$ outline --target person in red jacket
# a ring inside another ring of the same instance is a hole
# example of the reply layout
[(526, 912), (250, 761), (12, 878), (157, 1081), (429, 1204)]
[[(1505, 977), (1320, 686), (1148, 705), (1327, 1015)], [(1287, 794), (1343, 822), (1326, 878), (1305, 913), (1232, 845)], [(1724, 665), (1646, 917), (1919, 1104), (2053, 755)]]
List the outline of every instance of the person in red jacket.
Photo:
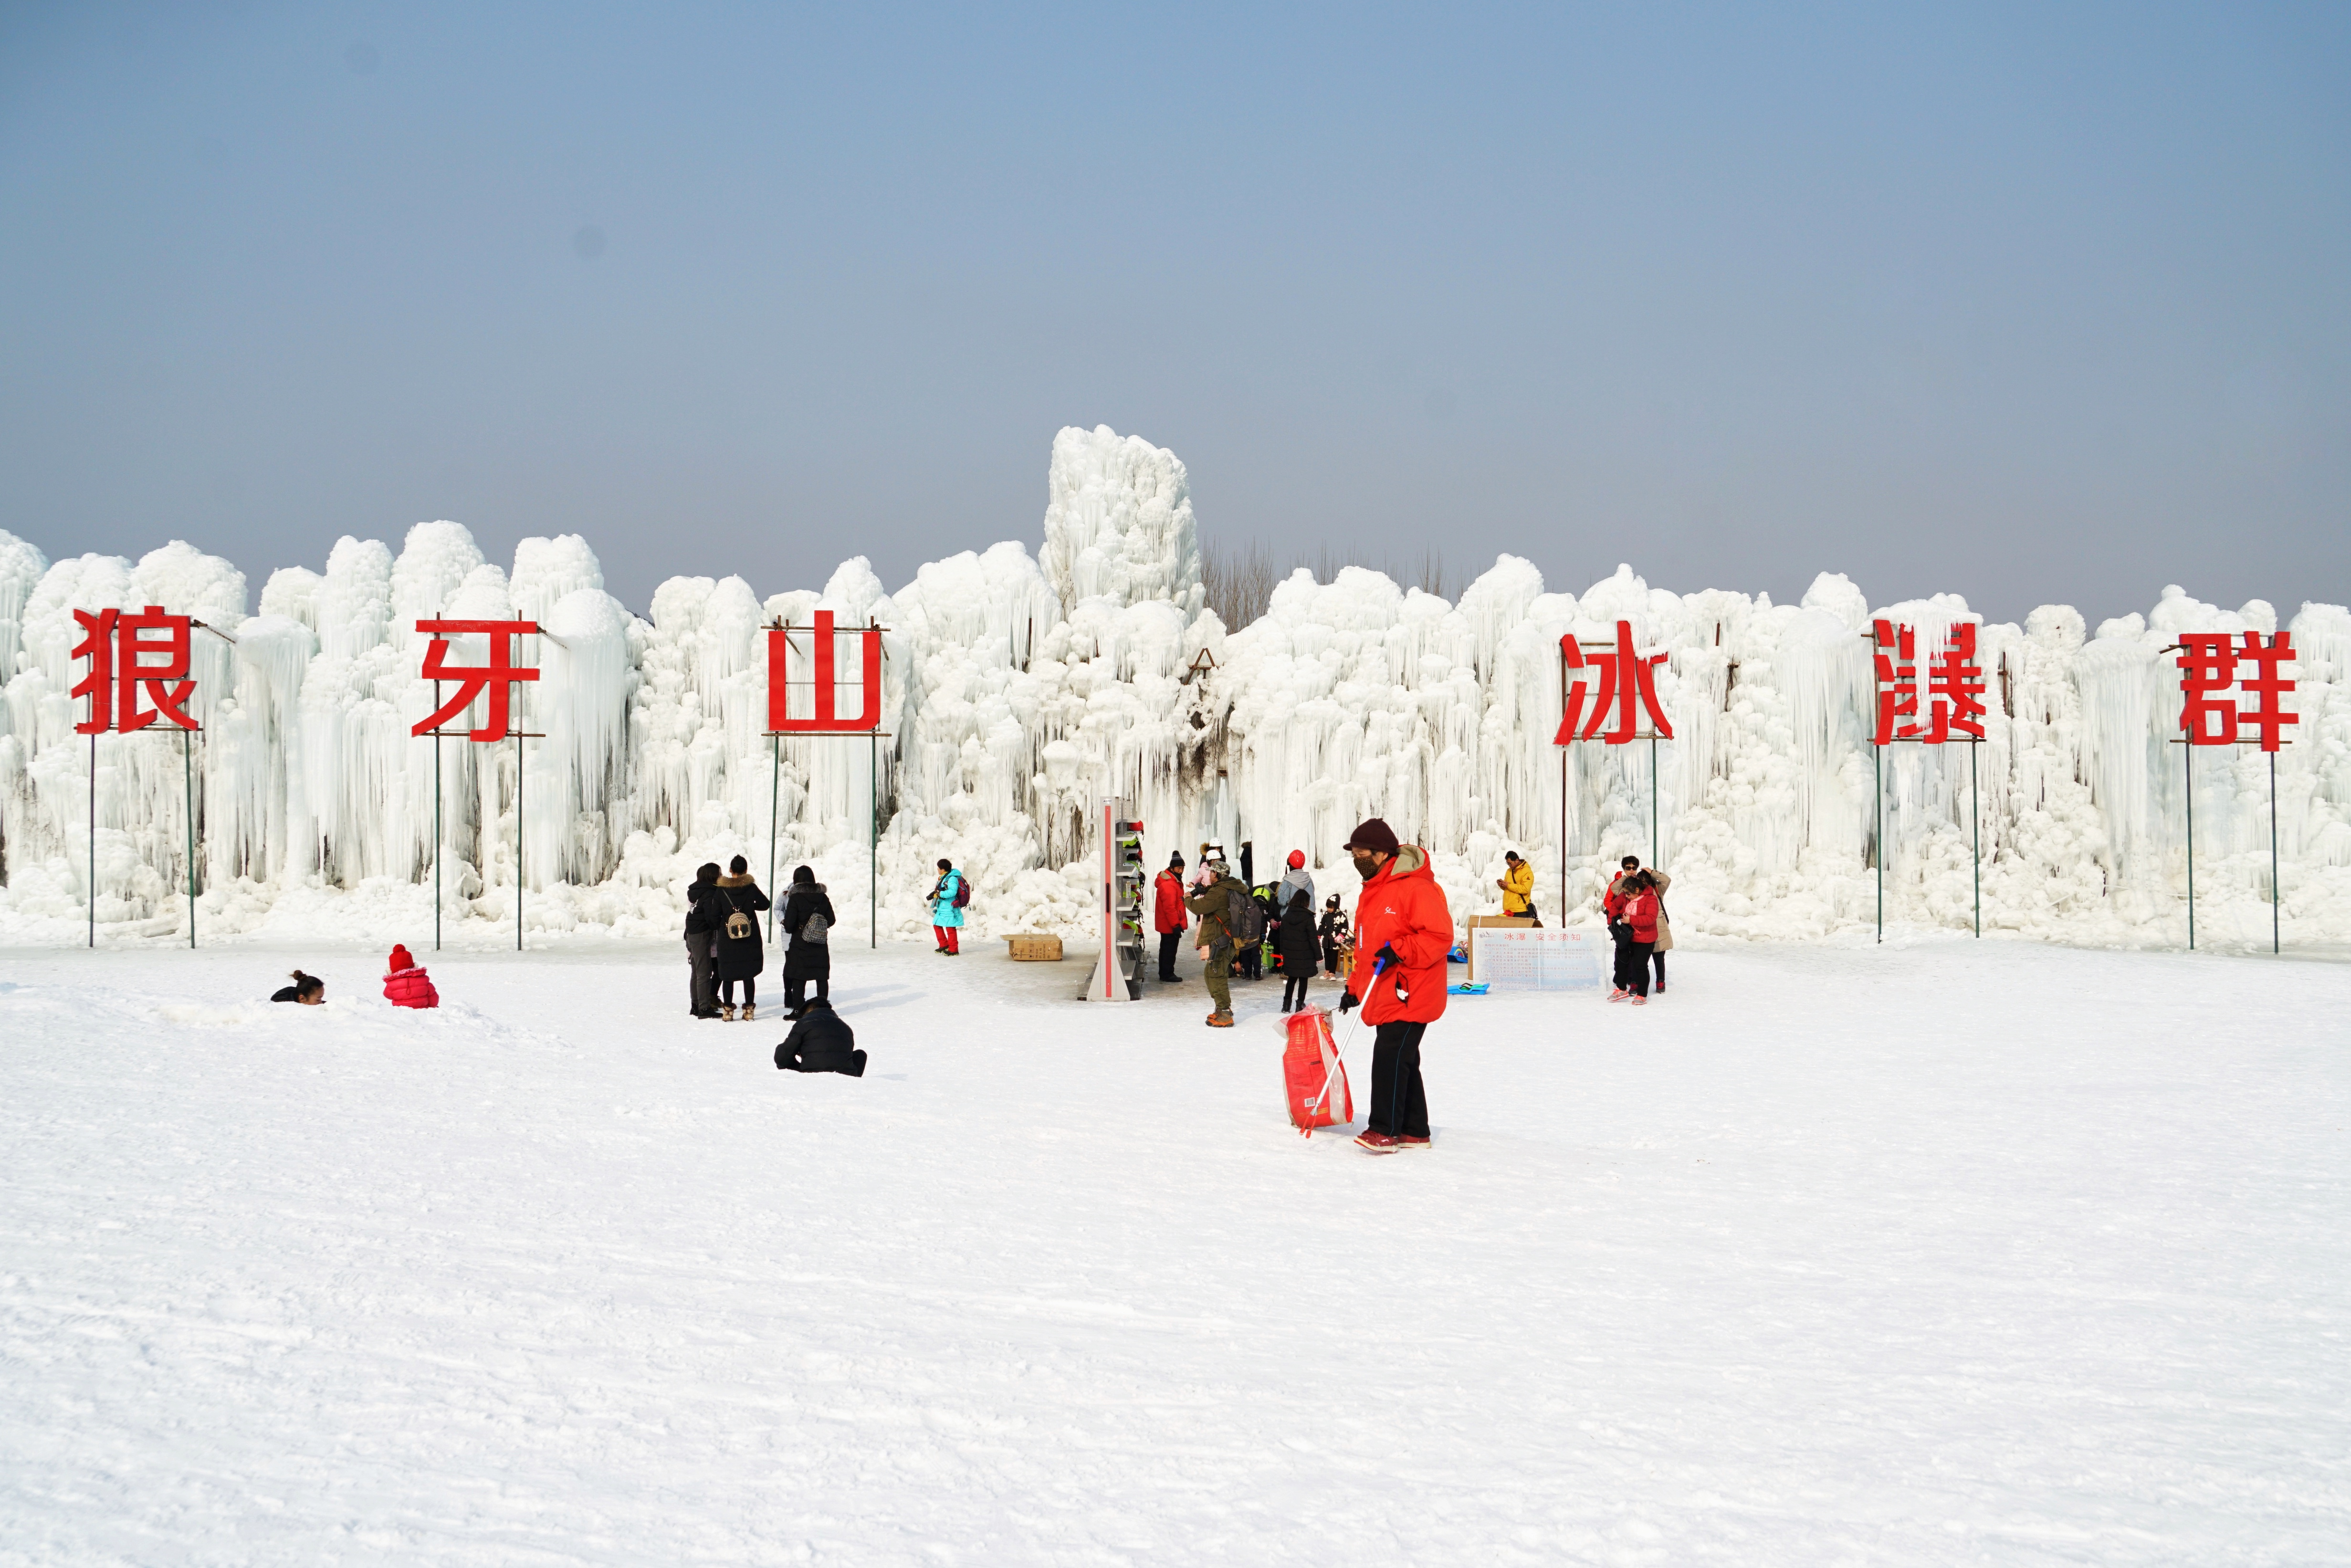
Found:
[(1176, 983), (1175, 960), (1183, 934), (1188, 926), (1188, 912), (1185, 903), (1184, 858), (1177, 852), (1155, 881), (1155, 925), (1160, 936), (1158, 978), (1162, 983)]
[(1614, 1001), (1630, 999), (1634, 1005), (1646, 1005), (1648, 990), (1651, 950), (1657, 937), (1662, 905), (1651, 873), (1636, 870), (1619, 879), (1605, 900), (1611, 931), (1616, 940), (1616, 987), (1609, 999)]
[(426, 971), (418, 966), (403, 945), (396, 945), (388, 957), (383, 994), (394, 1006), (415, 1009), (437, 1008), (438, 997)]
[(1430, 1146), (1430, 1131), (1420, 1065), (1420, 1044), (1426, 1027), (1444, 1013), (1447, 995), (1447, 958), (1455, 938), (1448, 905), (1421, 848), (1401, 845), (1385, 821), (1372, 818), (1357, 827), (1345, 844), (1364, 882), (1354, 923), (1356, 960), (1339, 1005), (1343, 1014), (1360, 1003), (1375, 1030), (1369, 1117), (1355, 1144), (1370, 1154)]

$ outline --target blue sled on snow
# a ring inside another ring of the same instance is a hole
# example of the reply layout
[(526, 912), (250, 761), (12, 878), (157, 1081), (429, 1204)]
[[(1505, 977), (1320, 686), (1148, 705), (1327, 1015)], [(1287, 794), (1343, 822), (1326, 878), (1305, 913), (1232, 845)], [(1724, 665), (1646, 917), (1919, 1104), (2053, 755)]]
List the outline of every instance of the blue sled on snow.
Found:
[(1469, 996), (1481, 996), (1487, 994), (1489, 988), (1489, 982), (1465, 982), (1447, 986), (1448, 995)]

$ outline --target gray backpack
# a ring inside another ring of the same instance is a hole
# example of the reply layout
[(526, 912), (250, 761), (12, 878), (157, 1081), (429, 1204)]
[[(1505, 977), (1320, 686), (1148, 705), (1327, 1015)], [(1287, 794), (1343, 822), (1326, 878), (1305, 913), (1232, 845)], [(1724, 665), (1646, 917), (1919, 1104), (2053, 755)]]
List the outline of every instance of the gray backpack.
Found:
[(1244, 946), (1262, 942), (1264, 936), (1264, 921), (1262, 909), (1245, 889), (1237, 886), (1228, 891), (1227, 925), (1237, 945)]

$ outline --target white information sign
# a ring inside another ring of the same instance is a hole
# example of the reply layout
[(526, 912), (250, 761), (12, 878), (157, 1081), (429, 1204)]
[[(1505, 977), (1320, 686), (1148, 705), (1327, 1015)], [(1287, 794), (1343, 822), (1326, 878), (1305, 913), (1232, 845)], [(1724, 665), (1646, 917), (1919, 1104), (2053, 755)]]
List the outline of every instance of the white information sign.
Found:
[(1598, 928), (1479, 927), (1471, 929), (1473, 968), (1478, 979), (1498, 989), (1573, 990), (1600, 988), (1606, 971), (1602, 957), (1610, 944), (1605, 931)]

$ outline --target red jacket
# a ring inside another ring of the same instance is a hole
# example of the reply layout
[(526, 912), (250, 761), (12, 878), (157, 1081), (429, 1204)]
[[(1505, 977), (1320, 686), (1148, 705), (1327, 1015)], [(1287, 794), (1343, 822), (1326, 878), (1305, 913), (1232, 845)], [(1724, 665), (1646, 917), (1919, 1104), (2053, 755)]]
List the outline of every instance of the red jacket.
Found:
[(1188, 913), (1185, 901), (1186, 895), (1183, 880), (1172, 868), (1161, 872), (1155, 882), (1155, 926), (1162, 934), (1185, 931), (1188, 925)]
[(384, 982), (384, 995), (394, 1006), (417, 1009), (437, 1008), (438, 997), (426, 971), (421, 967), (409, 967), (386, 975)]
[(1637, 895), (1628, 896), (1619, 894), (1610, 895), (1609, 918), (1628, 924), (1635, 942), (1653, 943), (1656, 940), (1660, 902), (1655, 890), (1644, 889)]
[[(1455, 938), (1447, 902), (1430, 871), (1425, 851), (1405, 845), (1382, 872), (1363, 885), (1354, 923), (1356, 961), (1347, 986), (1363, 1001), (1364, 1019), (1375, 1026), (1389, 1021), (1432, 1022), (1444, 1013), (1447, 995), (1447, 958)], [(1394, 948), (1399, 962), (1379, 970), (1376, 956), (1384, 946)]]

